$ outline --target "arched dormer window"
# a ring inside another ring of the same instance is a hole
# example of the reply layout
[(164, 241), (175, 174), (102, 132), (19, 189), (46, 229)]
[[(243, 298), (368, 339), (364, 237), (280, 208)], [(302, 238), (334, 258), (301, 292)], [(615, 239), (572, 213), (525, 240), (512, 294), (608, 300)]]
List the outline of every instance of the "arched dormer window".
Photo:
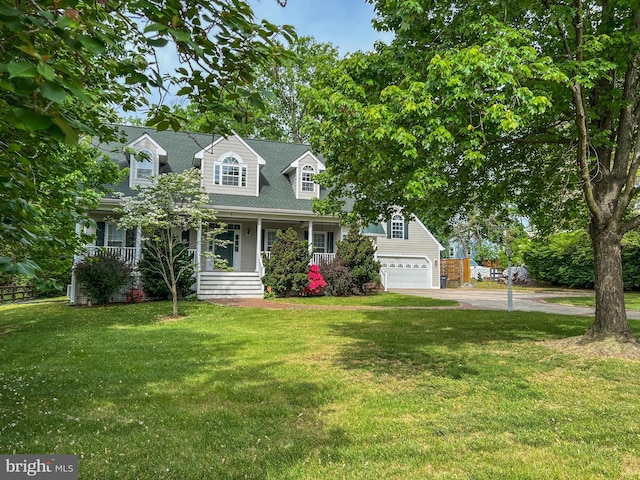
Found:
[(315, 173), (314, 167), (310, 165), (306, 165), (302, 168), (301, 179), (301, 192), (315, 192), (315, 185), (313, 181), (313, 177)]
[(144, 149), (136, 153), (135, 158), (135, 180), (146, 180), (153, 175), (155, 158), (153, 153), (150, 150)]
[(394, 239), (408, 239), (408, 223), (405, 219), (401, 214), (394, 214), (388, 223), (387, 238)]
[(241, 163), (239, 159), (230, 155), (225, 157), (222, 161), (215, 164), (214, 171), (214, 183), (217, 185), (237, 187), (245, 187), (247, 183), (247, 167)]

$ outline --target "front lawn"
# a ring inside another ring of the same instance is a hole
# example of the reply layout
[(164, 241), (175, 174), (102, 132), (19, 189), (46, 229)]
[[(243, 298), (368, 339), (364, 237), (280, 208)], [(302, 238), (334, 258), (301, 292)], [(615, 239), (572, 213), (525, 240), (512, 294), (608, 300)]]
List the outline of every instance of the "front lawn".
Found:
[(286, 303), (307, 305), (332, 306), (401, 307), (426, 307), (449, 306), (457, 306), (459, 302), (452, 300), (443, 300), (426, 297), (406, 295), (389, 292), (380, 292), (361, 296), (339, 297), (324, 296), (306, 297), (274, 298), (272, 301), (278, 303)]
[(567, 478), (637, 478), (640, 473), (640, 362), (584, 358), (563, 354), (539, 344), (540, 340), (580, 335), (592, 319), (539, 313), (416, 309), (354, 310), (247, 309), (187, 302), (179, 306), (187, 317), (176, 321), (162, 319), (171, 310), (168, 303), (81, 308), (50, 304), (0, 306), (0, 452), (78, 454), (81, 479), (178, 479)]
[[(552, 303), (562, 304), (576, 306), (580, 306), (595, 307), (595, 298), (592, 294), (591, 296), (569, 297), (548, 298), (545, 301)], [(625, 292), (625, 304), (627, 309), (632, 310), (640, 310), (640, 293), (636, 292)]]

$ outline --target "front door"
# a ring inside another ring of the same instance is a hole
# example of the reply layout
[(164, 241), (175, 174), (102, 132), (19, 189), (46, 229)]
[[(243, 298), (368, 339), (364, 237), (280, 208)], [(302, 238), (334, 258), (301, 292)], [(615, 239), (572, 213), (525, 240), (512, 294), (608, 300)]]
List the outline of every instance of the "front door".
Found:
[(221, 240), (228, 242), (226, 243), (228, 244), (222, 247), (217, 245), (214, 248), (215, 253), (223, 260), (227, 260), (227, 266), (234, 267), (235, 234), (234, 230), (227, 230), (216, 237)]

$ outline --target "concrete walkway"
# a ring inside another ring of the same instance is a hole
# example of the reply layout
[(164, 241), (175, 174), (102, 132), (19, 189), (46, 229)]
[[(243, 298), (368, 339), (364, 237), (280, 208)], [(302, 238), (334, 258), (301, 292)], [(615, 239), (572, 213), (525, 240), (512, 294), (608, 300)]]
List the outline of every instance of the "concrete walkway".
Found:
[[(440, 299), (454, 300), (460, 303), (460, 308), (488, 310), (507, 310), (507, 290), (490, 290), (470, 288), (427, 289), (393, 289), (394, 292), (410, 295), (430, 297)], [(513, 311), (532, 311), (561, 314), (593, 316), (595, 308), (591, 307), (580, 307), (548, 303), (544, 299), (557, 297), (584, 296), (584, 294), (568, 292), (554, 292), (513, 290)], [(640, 311), (634, 310), (627, 310), (628, 319), (640, 320)]]

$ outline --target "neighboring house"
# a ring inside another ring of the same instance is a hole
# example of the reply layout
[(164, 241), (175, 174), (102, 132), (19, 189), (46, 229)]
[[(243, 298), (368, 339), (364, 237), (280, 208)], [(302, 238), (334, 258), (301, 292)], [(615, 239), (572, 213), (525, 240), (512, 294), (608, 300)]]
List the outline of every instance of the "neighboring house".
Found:
[[(101, 149), (123, 168), (131, 168), (127, 179), (113, 189), (125, 195), (135, 195), (135, 186), (149, 184), (148, 177), (171, 172), (179, 173), (193, 167), (201, 169), (204, 187), (210, 194), (210, 208), (214, 209), (220, 222), (228, 226), (222, 237), (230, 242), (224, 249), (204, 241), (203, 231), (210, 227), (182, 233), (200, 267), (195, 280), (196, 294), (203, 299), (222, 297), (262, 297), (263, 255), (269, 255), (278, 230), (295, 229), (300, 240), (309, 240), (314, 252), (313, 263), (333, 259), (336, 243), (345, 236), (349, 228), (341, 226), (338, 218), (331, 216), (319, 216), (312, 211), (312, 199), (324, 196), (325, 192), (312, 178), (326, 169), (322, 159), (314, 154), (307, 145), (245, 139), (235, 134), (227, 138), (215, 136), (182, 132), (158, 132), (140, 127), (122, 126), (121, 130), (127, 139), (125, 144), (100, 145)], [(377, 244), (377, 255), (382, 265), (381, 273), (385, 288), (439, 288), (439, 251), (443, 248), (424, 225), (417, 219), (405, 219), (398, 213), (385, 225), (372, 226), (364, 232)], [(109, 219), (121, 201), (115, 196), (103, 198), (99, 209), (90, 213), (98, 228), (87, 233), (95, 235), (95, 242), (86, 247), (89, 255), (101, 248), (117, 252), (134, 265), (141, 257), (140, 231), (122, 231)], [(216, 271), (205, 251), (213, 251), (227, 261), (234, 271)], [(71, 303), (81, 302), (80, 292), (74, 278), (70, 290)], [(131, 151), (145, 154), (134, 156)]]

